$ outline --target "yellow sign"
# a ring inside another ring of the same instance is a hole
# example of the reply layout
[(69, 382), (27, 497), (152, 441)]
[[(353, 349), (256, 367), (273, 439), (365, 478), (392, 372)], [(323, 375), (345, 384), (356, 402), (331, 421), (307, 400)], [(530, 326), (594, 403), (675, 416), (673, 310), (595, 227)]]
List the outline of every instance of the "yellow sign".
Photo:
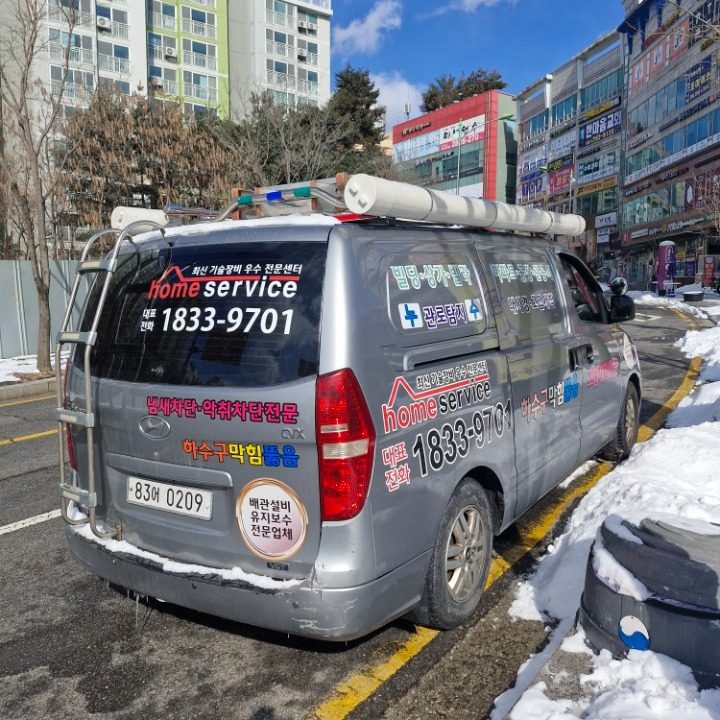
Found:
[(617, 176), (612, 176), (581, 186), (577, 187), (577, 196), (583, 196), (597, 192), (617, 186)]

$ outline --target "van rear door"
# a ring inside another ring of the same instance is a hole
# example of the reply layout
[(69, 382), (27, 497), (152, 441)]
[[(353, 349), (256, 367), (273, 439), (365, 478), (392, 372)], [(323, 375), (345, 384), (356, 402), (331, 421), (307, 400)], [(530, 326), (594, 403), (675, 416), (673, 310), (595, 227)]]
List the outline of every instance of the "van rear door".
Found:
[[(98, 515), (110, 523), (122, 522), (124, 538), (141, 548), (178, 561), (214, 567), (236, 567), (277, 575), (305, 576), (315, 561), (320, 535), (319, 491), (314, 423), (321, 304), (327, 246), (328, 228), (245, 228), (235, 227), (142, 242), (122, 253), (100, 321), (92, 359), (98, 428), (96, 434), (101, 506)], [(80, 402), (82, 361), (77, 352), (70, 384), (70, 401)], [(83, 435), (76, 433), (78, 472), (82, 483)], [(97, 287), (89, 298), (89, 308), (97, 301)]]

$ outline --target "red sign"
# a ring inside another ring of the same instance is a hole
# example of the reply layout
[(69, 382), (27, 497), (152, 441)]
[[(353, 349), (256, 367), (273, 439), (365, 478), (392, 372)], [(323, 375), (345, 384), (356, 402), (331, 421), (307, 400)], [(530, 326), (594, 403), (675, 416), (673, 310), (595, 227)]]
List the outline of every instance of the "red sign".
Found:
[(714, 259), (711, 257), (705, 257), (704, 261), (703, 274), (703, 280), (702, 285), (707, 287), (712, 285), (714, 278)]

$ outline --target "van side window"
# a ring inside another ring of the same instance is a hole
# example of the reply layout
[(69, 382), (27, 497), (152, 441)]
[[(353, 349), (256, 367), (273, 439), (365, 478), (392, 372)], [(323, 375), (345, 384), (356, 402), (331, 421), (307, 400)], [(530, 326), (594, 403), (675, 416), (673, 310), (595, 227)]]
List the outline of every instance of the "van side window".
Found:
[(469, 255), (456, 251), (439, 252), (434, 250), (419, 248), (402, 254), (393, 253), (385, 257), (389, 312), (394, 327), (405, 337), (411, 340), (416, 337), (428, 342), (483, 333), (489, 324), (485, 299), (476, 270)]
[(591, 322), (602, 322), (603, 318), (600, 307), (600, 301), (595, 282), (584, 267), (578, 262), (566, 255), (562, 254), (559, 257), (564, 276), (568, 284), (576, 313), (580, 320)]
[(505, 316), (522, 340), (565, 334), (567, 330), (563, 312), (562, 289), (558, 284), (551, 259), (544, 248), (514, 248), (511, 254), (497, 250), (481, 250), (481, 255), (489, 261), (489, 272)]

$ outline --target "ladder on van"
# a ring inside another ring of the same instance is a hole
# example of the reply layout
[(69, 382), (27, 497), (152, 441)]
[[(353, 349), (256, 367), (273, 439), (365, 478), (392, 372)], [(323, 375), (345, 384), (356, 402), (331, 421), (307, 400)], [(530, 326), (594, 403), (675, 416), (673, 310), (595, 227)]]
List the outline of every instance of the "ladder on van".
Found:
[[(109, 530), (101, 529), (98, 525), (96, 511), (98, 504), (97, 498), (93, 436), (96, 418), (93, 408), (91, 353), (97, 339), (97, 329), (108, 294), (111, 280), (117, 268), (119, 251), (126, 239), (132, 244), (131, 233), (143, 230), (158, 230), (164, 234), (164, 226), (152, 221), (140, 220), (130, 224), (121, 231), (117, 229), (103, 229), (91, 237), (83, 250), (66, 310), (57, 339), (55, 354), (55, 368), (58, 432), (58, 443), (60, 466), (61, 514), (66, 523), (73, 525), (89, 524), (93, 534), (100, 538), (120, 538), (122, 533), (120, 524)], [(66, 407), (65, 385), (61, 363), (62, 347), (67, 344), (83, 349), (84, 396), (79, 403), (73, 403), (73, 407)], [(89, 331), (70, 331), (70, 326), (83, 276), (104, 274), (98, 302), (93, 311)], [(77, 472), (69, 483), (65, 466), (65, 433), (69, 434), (74, 426), (85, 431), (87, 454), (87, 488), (79, 487)], [(115, 235), (116, 239), (110, 253), (101, 260), (88, 260), (91, 251), (100, 238), (106, 235)], [(87, 514), (69, 514), (69, 501), (87, 509)]]

